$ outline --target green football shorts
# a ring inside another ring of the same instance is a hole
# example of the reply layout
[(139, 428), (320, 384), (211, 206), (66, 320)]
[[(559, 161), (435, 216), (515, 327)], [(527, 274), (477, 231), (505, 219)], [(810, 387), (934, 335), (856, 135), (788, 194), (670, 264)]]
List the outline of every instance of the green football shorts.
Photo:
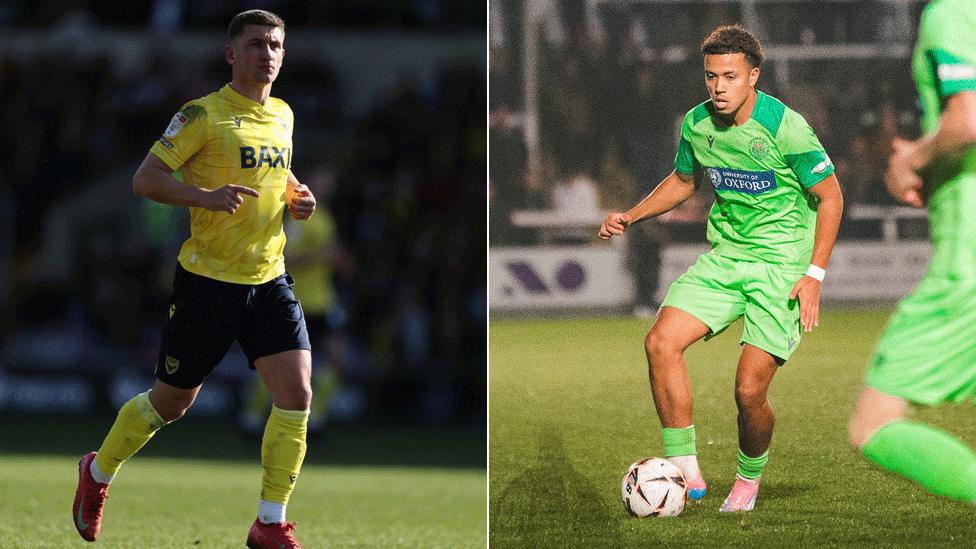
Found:
[(881, 392), (917, 403), (931, 405), (947, 402), (959, 403), (971, 399), (976, 393), (976, 280), (969, 278), (953, 279), (931, 272), (925, 276), (916, 289), (900, 303), (882, 335), (869, 364), (866, 379), (867, 385)]
[(735, 260), (708, 253), (703, 255), (682, 275), (672, 283), (662, 305), (683, 310), (703, 322), (711, 332), (705, 339), (713, 337), (727, 328), (733, 322), (744, 315), (744, 326), (739, 345), (747, 343), (763, 350), (784, 361), (788, 359), (799, 343), (802, 334), (798, 300), (789, 300), (789, 295), (796, 282), (803, 276), (804, 272), (765, 263)]

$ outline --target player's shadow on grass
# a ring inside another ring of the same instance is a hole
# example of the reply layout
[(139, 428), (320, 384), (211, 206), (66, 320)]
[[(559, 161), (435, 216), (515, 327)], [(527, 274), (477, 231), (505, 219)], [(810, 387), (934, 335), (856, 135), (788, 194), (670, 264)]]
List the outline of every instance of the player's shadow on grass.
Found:
[(761, 487), (758, 501), (789, 500), (812, 490), (816, 490), (816, 486), (810, 483), (787, 481), (768, 482)]
[(532, 465), (502, 488), (497, 503), (491, 507), (490, 529), (491, 545), (499, 547), (601, 547), (614, 546), (619, 538), (618, 521), (613, 518), (610, 511), (601, 503), (603, 499), (590, 480), (573, 468), (565, 452), (562, 437), (554, 427), (543, 428), (539, 438), (538, 453)]

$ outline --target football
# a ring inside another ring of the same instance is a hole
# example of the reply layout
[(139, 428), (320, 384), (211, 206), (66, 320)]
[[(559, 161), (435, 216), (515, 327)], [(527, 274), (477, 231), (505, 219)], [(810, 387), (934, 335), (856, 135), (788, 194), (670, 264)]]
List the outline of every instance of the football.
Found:
[(623, 478), (621, 486), (621, 496), (625, 507), (629, 513), (638, 517), (657, 516), (676, 516), (683, 510), (686, 499), (686, 481), (680, 469), (666, 459), (651, 457), (632, 464)]

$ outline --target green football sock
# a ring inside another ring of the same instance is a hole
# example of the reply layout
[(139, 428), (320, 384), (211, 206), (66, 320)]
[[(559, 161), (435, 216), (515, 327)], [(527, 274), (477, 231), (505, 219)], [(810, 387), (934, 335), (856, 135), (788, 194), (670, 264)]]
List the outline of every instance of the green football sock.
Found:
[(862, 448), (864, 456), (884, 469), (915, 481), (931, 493), (958, 500), (976, 502), (976, 454), (962, 442), (943, 431), (927, 425), (906, 421), (896, 421), (885, 425), (876, 431)]
[(761, 455), (756, 457), (750, 457), (743, 453), (740, 448), (738, 455), (738, 461), (737, 474), (743, 478), (750, 480), (754, 480), (762, 476), (765, 467), (769, 459), (768, 450)]
[(694, 425), (684, 428), (662, 428), (662, 434), (665, 450), (665, 457), (671, 457), (689, 455), (696, 455), (696, 438)]

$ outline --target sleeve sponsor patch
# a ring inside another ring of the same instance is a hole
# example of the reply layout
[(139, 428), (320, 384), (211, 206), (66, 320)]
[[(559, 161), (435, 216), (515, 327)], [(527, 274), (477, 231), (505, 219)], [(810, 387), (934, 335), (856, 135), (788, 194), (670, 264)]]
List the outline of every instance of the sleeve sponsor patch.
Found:
[(801, 185), (806, 188), (809, 188), (823, 180), (834, 172), (835, 167), (825, 151), (821, 149), (816, 149), (801, 153), (784, 155), (785, 159)]
[(177, 112), (171, 120), (171, 121), (164, 133), (164, 137), (169, 138), (174, 138), (189, 120), (189, 117), (182, 112)]
[(201, 105), (195, 104), (188, 104), (181, 111), (177, 112), (171, 120), (169, 125), (164, 133), (164, 137), (169, 138), (175, 137), (186, 124), (197, 118), (201, 118), (206, 116), (206, 111)]
[(173, 144), (168, 140), (164, 137), (160, 137), (158, 140), (162, 145), (168, 149), (172, 149), (173, 148)]
[(959, 92), (969, 90), (976, 90), (976, 67), (967, 60), (940, 49), (932, 49), (925, 52), (929, 62), (935, 73), (939, 93), (942, 99)]
[(943, 81), (968, 80), (976, 79), (976, 67), (967, 64), (957, 63), (952, 64), (942, 64), (938, 66), (937, 71), (939, 79)]
[(812, 168), (811, 171), (812, 174), (820, 174), (824, 173), (831, 164), (831, 160), (825, 154), (824, 160)]

